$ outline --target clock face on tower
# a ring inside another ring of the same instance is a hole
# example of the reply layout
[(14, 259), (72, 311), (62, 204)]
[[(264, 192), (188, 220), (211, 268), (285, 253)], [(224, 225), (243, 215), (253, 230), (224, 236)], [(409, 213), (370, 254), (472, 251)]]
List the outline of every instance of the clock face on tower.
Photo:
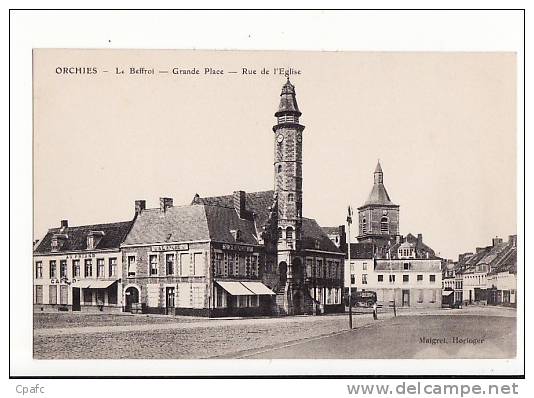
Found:
[(281, 134), (280, 133), (277, 137), (277, 142), (280, 143), (284, 140), (284, 136)]

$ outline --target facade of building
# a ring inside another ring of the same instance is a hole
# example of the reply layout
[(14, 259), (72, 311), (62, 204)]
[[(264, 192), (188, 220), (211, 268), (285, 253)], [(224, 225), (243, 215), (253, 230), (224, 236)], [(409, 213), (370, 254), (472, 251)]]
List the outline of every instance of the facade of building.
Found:
[(121, 272), (122, 256), (120, 245), (125, 238), (132, 225), (132, 221), (115, 223), (69, 227), (67, 220), (62, 220), (60, 228), (51, 228), (35, 248), (33, 266), (34, 311), (40, 312), (71, 311), (96, 312), (122, 312), (122, 276)]
[(274, 190), (249, 193), (237, 191), (229, 195), (205, 197), (196, 194), (189, 206), (173, 206), (171, 198), (160, 198), (160, 208), (146, 210), (144, 201), (136, 201), (136, 217), (133, 227), (122, 245), (124, 282), (123, 290), (125, 309), (148, 312), (203, 315), (207, 316), (307, 314), (345, 310), (341, 301), (343, 282), (342, 268), (344, 255), (313, 219), (302, 217), (302, 146), (304, 126), (299, 123), (301, 113), (297, 104), (294, 86), (288, 80), (282, 89), (279, 108), (275, 115), (277, 122), (274, 127)]
[(423, 243), (422, 234), (403, 236), (399, 234), (399, 206), (392, 202), (385, 188), (382, 167), (378, 162), (374, 174), (374, 184), (370, 194), (364, 205), (358, 208), (358, 243), (350, 243), (350, 260), (346, 258), (344, 279), (346, 287), (352, 286), (353, 291), (376, 291), (378, 303), (388, 306), (394, 304), (398, 307), (441, 307), (442, 285), (441, 260), (430, 247)]
[(506, 243), (499, 237), (493, 238), (491, 246), (476, 248), (475, 253), (464, 253), (460, 255), (456, 268), (456, 277), (457, 281), (461, 280), (461, 298), (459, 293), (457, 298), (462, 301), (464, 305), (475, 304), (506, 304), (515, 305), (516, 301), (517, 269), (517, 239), (516, 235), (511, 235)]

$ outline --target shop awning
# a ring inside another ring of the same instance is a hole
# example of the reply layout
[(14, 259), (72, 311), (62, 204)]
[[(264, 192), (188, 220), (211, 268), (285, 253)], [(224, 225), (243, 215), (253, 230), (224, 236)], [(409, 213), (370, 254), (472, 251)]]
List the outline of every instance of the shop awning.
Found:
[(454, 293), (454, 291), (442, 291), (442, 296), (448, 296)]
[(250, 290), (257, 295), (277, 295), (274, 292), (261, 282), (241, 282), (246, 288)]
[(71, 284), (72, 289), (73, 288), (89, 288), (90, 284), (90, 281), (78, 281)]
[(231, 295), (237, 296), (244, 295), (254, 295), (254, 293), (250, 290), (245, 287), (241, 282), (231, 281), (217, 281), (217, 285), (218, 284), (227, 292)]
[(117, 281), (118, 280), (98, 280), (96, 281), (91, 281), (90, 284), (89, 288), (94, 289), (103, 289), (107, 288)]
[(89, 288), (96, 289), (103, 289), (107, 288), (117, 281), (118, 280), (86, 280), (82, 281), (78, 281), (74, 283), (71, 284), (71, 287), (76, 288), (81, 288), (85, 289)]

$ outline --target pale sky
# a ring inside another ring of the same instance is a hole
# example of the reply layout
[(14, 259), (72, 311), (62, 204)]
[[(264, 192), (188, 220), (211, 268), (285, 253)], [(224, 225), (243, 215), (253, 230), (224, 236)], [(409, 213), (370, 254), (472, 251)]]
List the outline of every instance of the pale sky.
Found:
[[(68, 219), (71, 226), (132, 219), (135, 199), (147, 199), (147, 207), (159, 207), (159, 196), (172, 196), (176, 205), (189, 203), (197, 191), (202, 196), (228, 194), (235, 190), (255, 191), (273, 189), (273, 126), (284, 76), (272, 74), (275, 67), (291, 67), (302, 74), (292, 76), (305, 130), (303, 136), (303, 210), (306, 217), (316, 218), (323, 227), (344, 224), (347, 205), (361, 206), (372, 188), (375, 163), (380, 159), (384, 173), (384, 182), (392, 201), (400, 206), (400, 234), (422, 233), (425, 242), (442, 256), (457, 259), (457, 254), (490, 244), (492, 237), (516, 234), (516, 56), (510, 53), (235, 52), (227, 51), (35, 50), (34, 57), (34, 238), (41, 238), (48, 228), (59, 226), (61, 219)], [(97, 75), (60, 75), (55, 72), (57, 66), (98, 67)], [(200, 75), (180, 76), (157, 71), (198, 67)], [(128, 75), (129, 67), (155, 68), (155, 75)], [(258, 75), (228, 74), (244, 67), (258, 69)], [(224, 75), (204, 75), (204, 68), (224, 69)], [(272, 71), (268, 76), (259, 74), (262, 66)], [(124, 75), (115, 75), (116, 67), (126, 70)]]

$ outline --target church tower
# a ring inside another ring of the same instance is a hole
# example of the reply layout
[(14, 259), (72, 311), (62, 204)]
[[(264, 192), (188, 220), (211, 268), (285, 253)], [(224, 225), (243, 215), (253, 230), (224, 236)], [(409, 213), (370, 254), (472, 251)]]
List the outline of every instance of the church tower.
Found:
[(279, 250), (299, 250), (298, 243), (301, 237), (302, 219), (302, 133), (305, 127), (299, 123), (300, 112), (297, 104), (295, 88), (288, 79), (282, 88), (279, 108), (275, 115), (278, 123), (273, 127), (274, 137), (274, 160), (275, 190), (278, 200), (278, 220)]
[(382, 168), (380, 162), (378, 162), (374, 172), (374, 182), (373, 187), (366, 202), (362, 206), (358, 208), (359, 233), (357, 238), (359, 242), (366, 242), (375, 244), (379, 252), (383, 253), (387, 252), (388, 245), (395, 236), (399, 234), (399, 206), (393, 203), (390, 198), (384, 185), (384, 178)]

